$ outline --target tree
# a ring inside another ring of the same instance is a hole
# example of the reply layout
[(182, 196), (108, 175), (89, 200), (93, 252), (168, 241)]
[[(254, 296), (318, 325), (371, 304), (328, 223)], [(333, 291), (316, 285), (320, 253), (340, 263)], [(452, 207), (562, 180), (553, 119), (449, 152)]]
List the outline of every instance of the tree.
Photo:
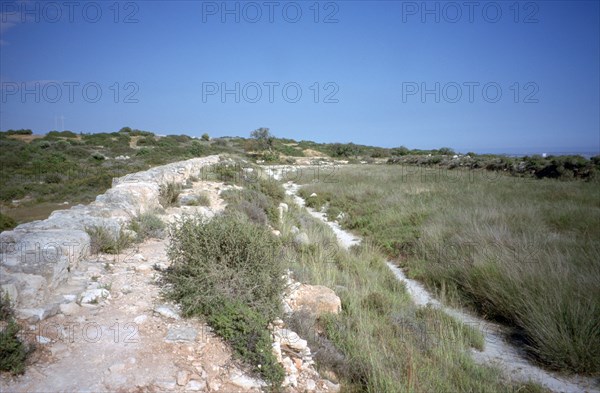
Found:
[(131, 128), (126, 126), (127, 127), (122, 127), (119, 132), (128, 132), (128, 133), (132, 132), (132, 129)]
[(258, 143), (260, 149), (265, 150), (269, 150), (270, 153), (272, 150), (274, 140), (274, 136), (270, 133), (269, 128), (264, 128), (262, 127), (258, 129), (251, 132), (251, 137), (255, 139)]
[(455, 153), (453, 149), (447, 147), (443, 147), (439, 149), (438, 152), (441, 155), (455, 155)]
[(205, 133), (203, 135), (202, 133), (201, 139), (204, 141), (209, 141), (210, 139), (210, 138), (209, 134)]
[(410, 152), (410, 150), (404, 146), (399, 146), (401, 147), (393, 148), (391, 151), (391, 155), (396, 156), (401, 156), (408, 155)]

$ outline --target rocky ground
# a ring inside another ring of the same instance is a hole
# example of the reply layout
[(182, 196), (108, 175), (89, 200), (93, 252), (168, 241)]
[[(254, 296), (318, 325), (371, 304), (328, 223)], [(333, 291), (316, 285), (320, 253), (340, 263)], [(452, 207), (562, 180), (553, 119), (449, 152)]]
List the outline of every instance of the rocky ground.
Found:
[[(165, 391), (254, 392), (263, 391), (264, 383), (246, 372), (247, 368), (234, 358), (231, 349), (198, 318), (184, 319), (180, 317), (176, 306), (168, 303), (161, 297), (160, 271), (169, 265), (166, 253), (168, 238), (163, 239), (150, 239), (117, 255), (94, 255), (81, 262), (78, 269), (60, 290), (65, 300), (56, 315), (25, 326), (25, 339), (37, 342), (37, 349), (24, 375), (17, 377), (2, 376), (0, 392), (161, 392)], [(273, 328), (274, 350), (286, 371), (286, 392), (325, 391), (339, 391), (339, 386), (329, 381), (321, 379), (314, 369), (306, 342), (287, 329), (281, 321), (275, 321)], [(226, 187), (222, 183), (206, 182), (194, 182), (193, 188), (183, 193), (204, 192), (210, 197), (211, 207), (187, 206), (168, 208), (162, 218), (167, 222), (187, 213), (198, 213), (210, 216), (222, 210), (225, 205), (219, 194)], [(295, 294), (299, 284), (290, 279)]]

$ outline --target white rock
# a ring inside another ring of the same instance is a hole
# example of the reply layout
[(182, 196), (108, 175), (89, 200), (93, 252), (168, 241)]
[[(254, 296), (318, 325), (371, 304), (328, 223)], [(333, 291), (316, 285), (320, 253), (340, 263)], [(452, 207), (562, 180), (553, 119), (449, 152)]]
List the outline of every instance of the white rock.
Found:
[(138, 325), (140, 325), (144, 323), (147, 320), (148, 316), (146, 315), (140, 315), (134, 318), (134, 323)]
[(281, 346), (280, 343), (276, 341), (272, 343), (272, 349), (273, 353), (276, 358), (277, 362), (282, 362), (283, 358), (282, 360)]
[(52, 340), (50, 338), (43, 336), (38, 335), (37, 337), (36, 335), (36, 341), (40, 344), (47, 344), (51, 343)]
[(68, 316), (76, 314), (81, 308), (77, 303), (73, 302), (74, 303), (61, 304), (60, 307), (60, 312), (63, 314)]
[(68, 302), (75, 302), (77, 298), (77, 295), (71, 294), (66, 294), (68, 295), (63, 295), (63, 298)]
[(288, 329), (279, 329), (274, 332), (275, 337), (278, 338), (281, 345), (285, 345), (292, 349), (300, 352), (307, 348), (307, 341), (299, 337), (298, 334)]
[(180, 317), (177, 311), (175, 310), (171, 307), (167, 305), (160, 305), (156, 307), (155, 306), (154, 312), (164, 317), (178, 320)]
[(205, 381), (204, 381), (190, 380), (185, 387), (186, 392), (187, 391), (205, 391), (207, 386)]
[(152, 266), (151, 266), (148, 264), (142, 264), (135, 266), (134, 269), (137, 272), (142, 273), (146, 273), (152, 270)]
[(161, 389), (169, 390), (173, 390), (175, 389), (177, 385), (175, 380), (158, 380), (160, 381), (156, 381), (154, 384)]
[(257, 389), (261, 387), (267, 385), (263, 382), (258, 380), (242, 374), (234, 373), (230, 376), (230, 382), (235, 385), (241, 388), (249, 390), (250, 389)]
[(103, 288), (97, 288), (95, 289), (91, 289), (86, 291), (81, 294), (79, 304), (86, 304), (95, 303), (100, 301), (104, 299), (110, 299), (110, 293), (107, 289)]
[(305, 387), (307, 391), (315, 391), (316, 389), (316, 382), (311, 379), (307, 379), (305, 382)]
[(315, 193), (313, 193), (309, 196), (312, 197), (317, 197), (317, 194)]

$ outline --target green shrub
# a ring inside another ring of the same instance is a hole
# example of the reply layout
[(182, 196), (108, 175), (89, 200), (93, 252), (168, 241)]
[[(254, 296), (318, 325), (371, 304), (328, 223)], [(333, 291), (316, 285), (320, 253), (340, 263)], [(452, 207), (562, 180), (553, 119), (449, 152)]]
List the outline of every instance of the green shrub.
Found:
[(160, 203), (164, 208), (175, 205), (182, 188), (181, 185), (173, 182), (170, 182), (160, 186), (160, 195), (159, 197)]
[(164, 238), (164, 233), (165, 225), (163, 221), (156, 214), (152, 213), (143, 213), (133, 219), (130, 224), (130, 229), (136, 232), (136, 241), (141, 242), (148, 238)]
[(8, 216), (1, 213), (0, 214), (0, 232), (11, 229), (17, 226), (17, 222), (12, 218)]
[(283, 369), (278, 363), (272, 351), (272, 343), (270, 333), (265, 327), (269, 321), (256, 311), (248, 306), (233, 299), (224, 299), (219, 309), (209, 314), (208, 322), (215, 332), (231, 344), (234, 350), (242, 359), (255, 366), (254, 371), (259, 373), (275, 388), (279, 387), (283, 381), (285, 374)]
[(0, 371), (6, 371), (15, 374), (22, 374), (25, 370), (25, 362), (29, 353), (34, 349), (24, 344), (19, 338), (19, 333), (21, 329), (20, 325), (14, 320), (13, 312), (8, 295), (0, 291)]
[(92, 254), (96, 254), (100, 252), (110, 254), (118, 254), (132, 243), (134, 239), (122, 229), (120, 230), (118, 234), (114, 234), (104, 227), (100, 226), (93, 226), (86, 228), (86, 231), (90, 237), (90, 251)]
[(209, 134), (205, 133), (203, 135), (202, 133), (201, 139), (204, 141), (209, 141), (210, 139), (210, 138)]
[(59, 137), (72, 138), (76, 138), (77, 136), (78, 135), (68, 130), (66, 131), (60, 131), (62, 132), (56, 131), (51, 131), (46, 135), (49, 137)]
[(10, 129), (6, 131), (7, 136), (8, 135), (32, 135), (32, 130), (28, 129), (22, 129), (14, 130)]
[(240, 178), (240, 168), (236, 165), (218, 164), (212, 167), (212, 168), (218, 180), (223, 182), (227, 184), (235, 184), (239, 182)]
[(284, 267), (278, 255), (279, 243), (266, 227), (254, 224), (238, 213), (219, 215), (211, 220), (201, 217), (184, 217), (171, 227), (172, 240), (168, 249), (168, 255), (172, 263), (165, 276), (165, 280), (169, 285), (168, 297), (180, 303), (185, 316), (205, 315), (208, 323), (232, 345), (238, 355), (249, 362), (273, 385), (279, 386), (283, 376), (282, 371), (271, 353), (271, 346), (267, 324), (280, 314), (280, 296), (282, 292)]
[(25, 191), (22, 186), (18, 186), (14, 186), (2, 187), (0, 190), (0, 199), (4, 201), (9, 201), (17, 199), (19, 199), (25, 196)]
[(44, 178), (44, 182), (48, 184), (57, 184), (61, 182), (62, 181), (62, 177), (57, 173), (49, 173), (51, 174), (47, 174)]

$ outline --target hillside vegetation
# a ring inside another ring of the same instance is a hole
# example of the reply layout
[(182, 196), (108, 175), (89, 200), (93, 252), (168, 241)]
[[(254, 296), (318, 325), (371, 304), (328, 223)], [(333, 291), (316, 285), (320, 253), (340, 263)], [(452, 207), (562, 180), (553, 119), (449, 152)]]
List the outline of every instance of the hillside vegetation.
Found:
[[(385, 264), (385, 255), (371, 242), (349, 250), (338, 247), (335, 236), (328, 227), (288, 201), (289, 211), (279, 218), (277, 207), (285, 196), (281, 185), (264, 174), (234, 173), (236, 166), (221, 166), (218, 172), (232, 183), (244, 188), (222, 194), (228, 203), (225, 214), (209, 221), (196, 217), (184, 218), (173, 226), (171, 232), (172, 239), (169, 254), (173, 264), (165, 275), (169, 285), (168, 296), (180, 303), (185, 314), (202, 317), (230, 343), (240, 358), (248, 363), (269, 382), (271, 391), (277, 391), (282, 377), (281, 371), (270, 355), (268, 336), (268, 323), (282, 314), (279, 295), (282, 290), (282, 268), (291, 269), (294, 277), (302, 282), (323, 285), (335, 289), (342, 301), (342, 312), (337, 315), (328, 314), (320, 317), (300, 311), (287, 316), (287, 324), (309, 342), (317, 367), (322, 374), (340, 381), (344, 392), (490, 392), (516, 392), (531, 393), (544, 392), (538, 385), (507, 382), (499, 370), (475, 364), (468, 351), (470, 347), (481, 348), (484, 340), (477, 331), (432, 308), (419, 309), (412, 302), (405, 289)], [(307, 235), (308, 243), (297, 242), (296, 235), (301, 232)], [(267, 229), (267, 225), (280, 231), (278, 236)]]

